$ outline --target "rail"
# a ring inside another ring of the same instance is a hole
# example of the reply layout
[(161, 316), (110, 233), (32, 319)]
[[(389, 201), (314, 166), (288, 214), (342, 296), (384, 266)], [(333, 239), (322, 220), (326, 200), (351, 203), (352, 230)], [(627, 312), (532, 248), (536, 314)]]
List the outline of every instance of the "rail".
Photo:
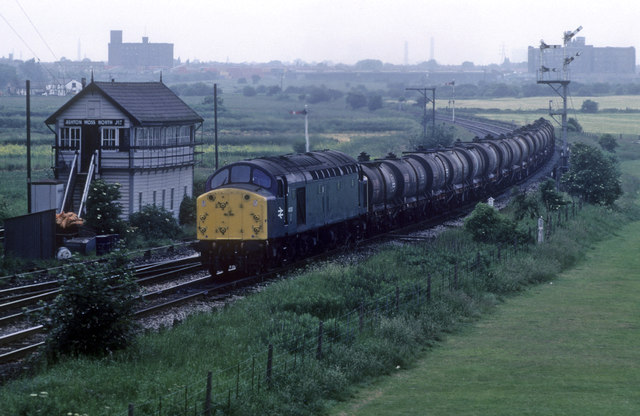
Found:
[(92, 156), (90, 162), (89, 168), (84, 186), (84, 188), (80, 205), (78, 212), (78, 216), (82, 216), (85, 208), (86, 201), (91, 181), (92, 181), (96, 166), (95, 162), (97, 155), (97, 150)]
[(75, 169), (79, 155), (78, 151), (76, 151), (74, 157), (72, 161), (71, 167), (64, 194), (59, 212), (61, 213), (64, 211), (70, 191), (71, 186), (75, 171)]

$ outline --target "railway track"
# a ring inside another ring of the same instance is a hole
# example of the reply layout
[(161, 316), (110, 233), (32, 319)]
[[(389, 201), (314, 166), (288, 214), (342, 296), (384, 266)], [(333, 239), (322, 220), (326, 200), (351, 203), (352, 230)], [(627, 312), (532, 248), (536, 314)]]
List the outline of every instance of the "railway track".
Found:
[[(54, 280), (35, 284), (10, 288), (2, 290), (0, 308), (0, 364), (15, 361), (24, 357), (43, 345), (44, 329), (41, 325), (27, 327), (29, 313), (36, 311), (42, 307), (32, 308), (25, 312), (25, 308), (54, 298), (59, 292), (60, 280)], [(198, 256), (190, 256), (185, 258), (146, 265), (136, 267), (134, 271), (136, 280), (142, 289), (139, 298), (141, 302), (147, 301), (165, 294), (178, 292), (201, 284), (210, 277), (193, 279), (163, 288), (144, 291), (147, 287), (176, 279), (186, 274), (197, 272), (202, 269)]]
[[(453, 124), (457, 125), (466, 129), (480, 137), (483, 137), (489, 135), (496, 137), (500, 136), (502, 134), (506, 134), (518, 128), (516, 124), (465, 116), (462, 117), (458, 116)], [(451, 122), (451, 115), (436, 112), (436, 120), (443, 122)]]

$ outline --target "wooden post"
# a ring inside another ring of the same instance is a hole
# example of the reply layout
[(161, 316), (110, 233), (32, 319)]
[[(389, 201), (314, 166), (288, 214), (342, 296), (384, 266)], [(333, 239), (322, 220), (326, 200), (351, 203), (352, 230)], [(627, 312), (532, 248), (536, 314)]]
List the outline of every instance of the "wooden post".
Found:
[(323, 321), (320, 321), (319, 324), (318, 334), (317, 347), (316, 356), (317, 360), (322, 359), (322, 353), (323, 333)]
[(253, 393), (254, 385), (255, 365), (255, 356), (253, 356), (252, 359), (252, 364), (251, 381), (251, 390)]
[(400, 287), (396, 286), (395, 291), (395, 307), (397, 313), (399, 310), (399, 288)]
[(212, 373), (213, 372), (209, 371), (207, 377), (207, 382), (205, 400), (205, 405), (204, 412), (205, 416), (211, 416), (212, 386)]
[(272, 370), (273, 350), (273, 345), (269, 343), (268, 350), (267, 371), (266, 377), (268, 385), (269, 384), (271, 383), (272, 375)]
[(456, 262), (454, 266), (454, 289), (457, 290), (458, 290), (458, 263)]
[(131, 403), (129, 403), (128, 408), (128, 416), (134, 416), (134, 405)]
[(218, 135), (218, 121), (217, 112), (218, 114), (217, 107), (217, 83), (214, 83), (214, 138), (215, 160), (215, 169), (218, 170), (219, 166), (219, 156)]
[(365, 304), (361, 303), (359, 309), (359, 332), (361, 332), (363, 331), (364, 319), (364, 305)]
[(238, 399), (239, 395), (239, 385), (240, 369), (240, 365), (238, 362), (237, 369), (236, 386), (236, 399)]
[(32, 213), (31, 188), (31, 123), (30, 119), (31, 115), (30, 104), (30, 80), (26, 80), (26, 131), (27, 173), (27, 212)]
[(428, 274), (427, 281), (427, 302), (430, 302), (431, 298), (431, 294), (432, 286), (431, 288), (432, 282), (432, 278), (431, 274)]

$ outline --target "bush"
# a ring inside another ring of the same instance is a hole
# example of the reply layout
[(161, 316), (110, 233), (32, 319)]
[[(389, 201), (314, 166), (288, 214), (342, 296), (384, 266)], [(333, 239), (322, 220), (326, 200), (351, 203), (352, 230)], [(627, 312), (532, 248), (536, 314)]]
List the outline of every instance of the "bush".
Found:
[(566, 185), (569, 193), (578, 196), (588, 203), (596, 204), (611, 205), (622, 194), (622, 190), (620, 180), (620, 175), (614, 158), (605, 155), (596, 148), (582, 143), (576, 143), (572, 146), (570, 158), (570, 169), (562, 178), (562, 183)]
[(530, 239), (527, 234), (516, 229), (516, 224), (512, 221), (502, 215), (495, 209), (484, 203), (478, 203), (470, 216), (465, 220), (464, 229), (471, 233), (474, 241), (490, 243), (509, 243), (514, 241), (521, 242), (526, 242)]
[(93, 228), (97, 234), (106, 234), (123, 233), (125, 226), (124, 220), (119, 219), (122, 211), (121, 205), (116, 201), (120, 198), (119, 184), (110, 184), (99, 178), (92, 183), (88, 193), (86, 214), (84, 215), (87, 225)]
[(173, 239), (180, 233), (180, 229), (176, 221), (171, 212), (161, 207), (153, 205), (145, 205), (140, 212), (134, 213), (130, 216), (130, 224), (135, 230), (139, 234), (146, 240), (150, 240)]
[(245, 86), (243, 89), (243, 95), (246, 97), (251, 97), (256, 95), (257, 93), (256, 89), (253, 87), (249, 86)]
[(584, 101), (583, 102), (581, 108), (581, 112), (586, 113), (597, 113), (598, 111), (598, 103), (594, 101), (588, 99)]
[(574, 118), (570, 117), (567, 122), (567, 127), (568, 131), (573, 132), (581, 132), (584, 130), (583, 129), (579, 122)]
[(549, 179), (541, 184), (540, 189), (540, 196), (543, 203), (547, 211), (556, 211), (563, 206), (567, 204), (562, 195), (555, 191), (555, 180)]
[(127, 346), (133, 341), (136, 327), (132, 318), (136, 302), (137, 286), (133, 278), (133, 274), (123, 254), (117, 252), (109, 258), (107, 265), (95, 263), (91, 264), (77, 263), (65, 269), (59, 277), (63, 282), (59, 294), (54, 300), (38, 317), (47, 331), (46, 350), (49, 358), (55, 360), (63, 355), (103, 355), (117, 349), (121, 349)]
[(617, 146), (619, 145), (613, 135), (609, 134), (603, 134), (600, 138), (598, 142), (602, 149), (609, 152), (614, 153)]
[(196, 197), (190, 197), (186, 194), (180, 204), (179, 213), (179, 223), (182, 225), (188, 224), (191, 225), (196, 225)]

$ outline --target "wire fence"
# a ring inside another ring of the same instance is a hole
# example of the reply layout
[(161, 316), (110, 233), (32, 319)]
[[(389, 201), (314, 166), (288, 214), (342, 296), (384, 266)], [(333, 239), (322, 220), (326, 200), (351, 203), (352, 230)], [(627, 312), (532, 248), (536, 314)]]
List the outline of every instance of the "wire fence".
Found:
[[(284, 322), (274, 322), (272, 333), (277, 340), (264, 347), (263, 351), (216, 373), (211, 371), (174, 391), (143, 403), (129, 404), (127, 414), (131, 416), (138, 415), (203, 415), (208, 416), (229, 411), (235, 403), (252, 401), (257, 395), (267, 392), (275, 381), (297, 371), (309, 371), (322, 363), (337, 345), (348, 346), (359, 341), (365, 335), (372, 336), (383, 320), (399, 316), (415, 316), (426, 311), (430, 304), (460, 289), (481, 291), (485, 289), (484, 273), (489, 265), (502, 264), (509, 261), (521, 251), (529, 249), (527, 245), (519, 245), (515, 240), (513, 244), (496, 246), (492, 249), (472, 253), (436, 273), (425, 272), (423, 278), (403, 286), (397, 286), (383, 296), (360, 303), (358, 307), (332, 319), (321, 321), (312, 329), (300, 330), (304, 325), (289, 329)], [(582, 209), (582, 204), (572, 204), (564, 209), (547, 214), (548, 224), (544, 233), (548, 236), (576, 215), (577, 210)], [(466, 248), (464, 244), (454, 240), (446, 243), (453, 252), (462, 252)]]

